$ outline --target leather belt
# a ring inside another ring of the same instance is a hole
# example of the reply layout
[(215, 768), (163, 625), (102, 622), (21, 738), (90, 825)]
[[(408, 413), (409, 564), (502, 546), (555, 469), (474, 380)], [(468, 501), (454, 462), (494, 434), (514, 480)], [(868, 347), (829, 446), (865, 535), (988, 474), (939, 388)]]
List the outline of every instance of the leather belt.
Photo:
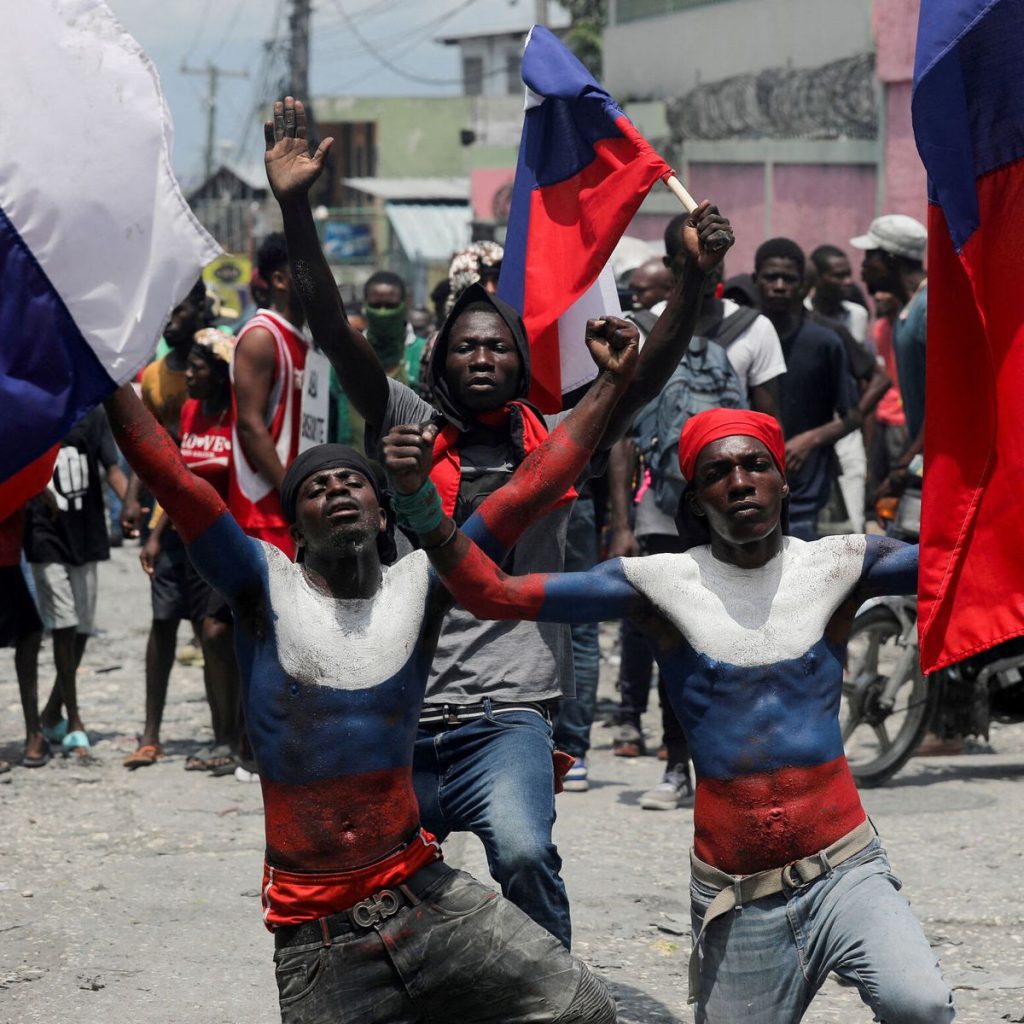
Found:
[(437, 859), (418, 870), (402, 883), (380, 890), (349, 908), (319, 919), (277, 928), (275, 932), (275, 948), (318, 943), (329, 946), (332, 939), (358, 931), (373, 928), (390, 918), (405, 906), (414, 906), (421, 902), (421, 895), (437, 881), (454, 870)]
[(548, 722), (552, 717), (547, 703), (536, 702), (502, 703), (488, 702), (464, 705), (446, 704), (424, 706), (419, 719), (420, 726), (454, 728), (471, 721), (482, 719), (488, 715), (498, 715), (515, 712), (527, 712), (539, 714)]
[(699, 934), (695, 937), (689, 963), (689, 1002), (693, 1004), (700, 996), (699, 952), (701, 939), (710, 923), (747, 903), (786, 891), (791, 891), (818, 879), (866, 848), (877, 834), (869, 820), (865, 821), (824, 850), (779, 868), (774, 868), (746, 876), (737, 876), (726, 873), (699, 859), (691, 848), (690, 857), (691, 876), (704, 885), (719, 890), (705, 913)]

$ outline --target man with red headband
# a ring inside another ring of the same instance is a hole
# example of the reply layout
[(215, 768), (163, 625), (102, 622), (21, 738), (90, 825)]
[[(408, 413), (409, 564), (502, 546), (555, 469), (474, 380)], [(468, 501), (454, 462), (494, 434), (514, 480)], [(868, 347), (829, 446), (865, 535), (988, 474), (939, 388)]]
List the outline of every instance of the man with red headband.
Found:
[[(784, 535), (789, 490), (785, 475), (785, 445), (777, 420), (759, 413), (719, 408), (691, 417), (680, 436), (679, 459), (687, 484), (677, 517), (685, 552), (610, 560), (585, 573), (507, 577), (440, 511), (421, 536), (448, 588), (467, 609), (482, 617), (575, 622), (634, 616), (649, 636), (690, 744), (697, 779), (691, 885), (694, 948), (689, 979), (698, 1022), (746, 1020), (747, 1024), (798, 1022), (831, 970), (855, 985), (881, 1022), (934, 1024), (953, 1018), (952, 998), (921, 928), (912, 913), (860, 801), (844, 753), (838, 718), (847, 628), (858, 605), (873, 595), (912, 592), (916, 585), (918, 548), (884, 538), (846, 535), (807, 542)], [(429, 439), (413, 427), (396, 429), (385, 441), (388, 466), (396, 490), (429, 499)], [(508, 487), (525, 486), (517, 474)]]

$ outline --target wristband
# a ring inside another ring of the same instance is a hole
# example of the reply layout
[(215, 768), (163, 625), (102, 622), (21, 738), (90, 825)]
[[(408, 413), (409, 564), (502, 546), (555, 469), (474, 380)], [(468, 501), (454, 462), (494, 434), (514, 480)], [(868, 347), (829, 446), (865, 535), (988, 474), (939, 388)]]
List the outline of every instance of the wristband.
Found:
[(452, 528), (449, 534), (444, 540), (437, 544), (428, 546), (422, 544), (422, 549), (428, 552), (440, 550), (452, 543), (459, 531), (457, 524), (452, 520)]
[(417, 491), (411, 494), (392, 492), (390, 504), (395, 515), (396, 524), (403, 529), (422, 535), (428, 534), (441, 525), (444, 515), (439, 494), (433, 482), (428, 478)]

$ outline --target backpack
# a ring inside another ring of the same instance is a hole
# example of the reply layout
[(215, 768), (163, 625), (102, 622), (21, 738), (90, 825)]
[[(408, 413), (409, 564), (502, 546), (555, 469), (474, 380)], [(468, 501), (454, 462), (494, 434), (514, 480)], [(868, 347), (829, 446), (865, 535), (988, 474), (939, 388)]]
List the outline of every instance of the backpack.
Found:
[[(678, 446), (682, 428), (691, 416), (711, 408), (747, 408), (747, 402), (739, 380), (728, 359), (726, 350), (754, 321), (758, 315), (755, 310), (742, 307), (718, 324), (711, 337), (694, 337), (682, 359), (658, 397), (641, 410), (634, 424), (634, 438), (651, 476), (651, 487), (656, 505), (662, 512), (675, 517), (685, 484), (678, 462)], [(642, 321), (638, 313), (633, 315), (640, 327), (649, 333), (648, 322), (653, 327), (653, 320)]]

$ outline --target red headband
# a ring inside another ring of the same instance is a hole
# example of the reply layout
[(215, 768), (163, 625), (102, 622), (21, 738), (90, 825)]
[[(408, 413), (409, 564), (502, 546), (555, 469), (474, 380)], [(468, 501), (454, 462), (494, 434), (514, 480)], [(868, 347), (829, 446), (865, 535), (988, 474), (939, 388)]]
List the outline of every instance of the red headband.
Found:
[(731, 436), (750, 436), (763, 443), (768, 450), (780, 471), (785, 477), (785, 445), (781, 429), (777, 420), (765, 414), (741, 409), (718, 408), (701, 412), (688, 419), (681, 432), (678, 454), (683, 478), (690, 482), (693, 478), (698, 457), (702, 449), (712, 442)]

